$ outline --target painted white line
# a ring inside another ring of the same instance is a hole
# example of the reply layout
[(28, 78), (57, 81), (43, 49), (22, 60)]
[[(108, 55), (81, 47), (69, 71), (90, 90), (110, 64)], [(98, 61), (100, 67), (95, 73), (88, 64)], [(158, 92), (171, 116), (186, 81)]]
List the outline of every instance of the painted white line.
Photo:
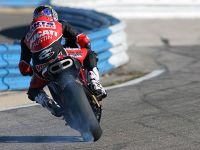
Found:
[[(150, 79), (158, 76), (165, 72), (165, 70), (157, 70), (153, 71), (150, 73), (140, 78), (135, 79), (121, 84), (113, 86), (105, 87), (106, 90), (108, 90), (124, 87), (126, 86), (138, 84), (146, 80), (149, 80)], [(5, 108), (7, 109), (0, 109), (0, 111), (5, 111), (17, 109), (30, 107), (35, 106), (40, 104), (35, 103), (33, 104), (29, 104), (20, 106)]]
[(146, 80), (149, 80), (150, 79), (158, 76), (165, 72), (165, 70), (163, 69), (161, 70), (157, 70), (153, 71), (150, 73), (140, 78), (135, 79), (121, 84), (113, 86), (106, 87), (105, 89), (108, 90), (119, 88), (127, 86), (134, 85), (138, 84)]
[(33, 106), (36, 106), (40, 104), (35, 103), (33, 104), (28, 104), (19, 106), (11, 107), (3, 109), (0, 109), (0, 113), (2, 111), (12, 110), (16, 109), (25, 108)]

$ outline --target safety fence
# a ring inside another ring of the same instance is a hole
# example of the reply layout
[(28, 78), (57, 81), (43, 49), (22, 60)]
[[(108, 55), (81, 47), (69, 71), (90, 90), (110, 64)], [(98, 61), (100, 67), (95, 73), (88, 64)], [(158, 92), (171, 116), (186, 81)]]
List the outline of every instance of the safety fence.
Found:
[[(99, 60), (98, 63), (98, 67), (102, 75), (128, 62), (128, 57), (126, 52), (127, 48), (126, 37), (124, 30), (125, 26), (123, 22), (111, 16), (91, 10), (69, 8), (55, 7), (55, 8), (59, 15), (60, 19), (64, 19), (73, 25), (80, 33), (85, 32), (89, 37), (91, 41), (92, 50), (98, 53)], [(20, 44), (7, 45), (9, 44), (1, 44), (0, 47), (0, 90), (17, 90), (26, 89), (29, 85), (30, 77), (25, 77), (21, 75), (18, 69), (18, 64), (20, 57)]]

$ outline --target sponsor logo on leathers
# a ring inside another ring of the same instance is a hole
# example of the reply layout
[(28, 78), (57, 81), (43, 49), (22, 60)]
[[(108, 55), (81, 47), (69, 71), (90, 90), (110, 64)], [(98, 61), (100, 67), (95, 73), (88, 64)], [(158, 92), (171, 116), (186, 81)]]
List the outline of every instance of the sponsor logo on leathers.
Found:
[(47, 59), (51, 57), (52, 57), (52, 55), (56, 52), (52, 51), (51, 52), (52, 48), (49, 48), (44, 50), (40, 53), (39, 58), (41, 60)]

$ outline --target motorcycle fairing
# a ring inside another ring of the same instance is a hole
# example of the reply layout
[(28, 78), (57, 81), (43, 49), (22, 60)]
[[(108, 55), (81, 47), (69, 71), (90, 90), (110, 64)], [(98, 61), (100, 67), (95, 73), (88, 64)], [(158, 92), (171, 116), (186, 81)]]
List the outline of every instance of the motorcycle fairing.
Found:
[(88, 53), (88, 49), (84, 48), (66, 48), (65, 50), (68, 56), (72, 56), (70, 57), (77, 59), (81, 62), (82, 65), (84, 61), (84, 60), (86, 57)]

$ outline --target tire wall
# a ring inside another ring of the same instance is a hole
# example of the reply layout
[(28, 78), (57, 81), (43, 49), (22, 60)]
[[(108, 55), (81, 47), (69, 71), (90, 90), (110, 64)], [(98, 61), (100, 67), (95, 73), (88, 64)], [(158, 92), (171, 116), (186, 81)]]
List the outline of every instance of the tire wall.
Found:
[[(82, 32), (86, 33), (89, 37), (91, 41), (92, 50), (98, 53), (98, 59), (99, 57), (98, 66), (99, 70), (101, 74), (105, 74), (122, 65), (128, 62), (129, 59), (126, 50), (128, 49), (126, 41), (126, 36), (124, 30), (125, 24), (119, 20), (111, 16), (91, 10), (73, 8), (61, 7), (55, 7), (55, 10), (58, 12), (60, 19), (65, 19), (75, 27), (80, 33)], [(7, 44), (0, 44), (0, 91), (11, 90), (19, 90), (28, 88), (30, 80), (30, 77), (25, 77), (21, 75), (18, 69), (18, 64), (20, 57), (20, 44), (14, 44), (11, 45)]]

